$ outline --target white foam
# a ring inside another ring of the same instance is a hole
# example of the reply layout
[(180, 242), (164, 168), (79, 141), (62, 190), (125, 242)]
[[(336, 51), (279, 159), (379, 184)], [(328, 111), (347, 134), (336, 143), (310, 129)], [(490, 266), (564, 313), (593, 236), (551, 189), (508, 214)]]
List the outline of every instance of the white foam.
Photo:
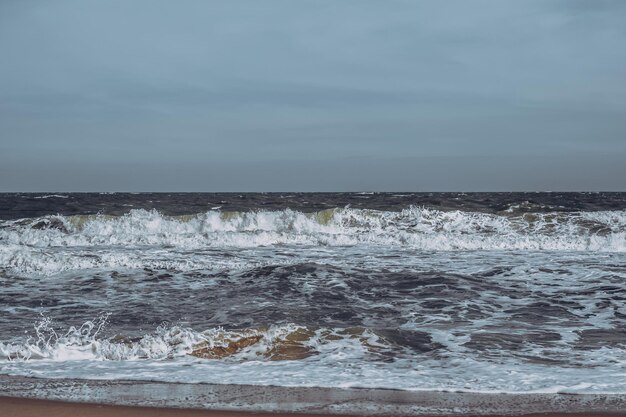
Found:
[[(472, 212), (452, 211), (448, 212), (414, 207), (399, 212), (390, 212), (344, 208), (304, 214), (293, 210), (232, 213), (212, 211), (193, 216), (169, 217), (155, 211), (133, 210), (125, 216), (53, 216), (45, 218), (0, 222), (0, 264), (16, 273), (33, 273), (52, 274), (64, 270), (119, 267), (144, 267), (185, 270), (212, 267), (206, 261), (189, 253), (208, 249), (255, 248), (283, 246), (306, 247), (356, 246), (379, 247), (385, 250), (466, 251), (549, 251), (626, 252), (626, 211), (526, 214), (519, 216), (505, 216)], [(214, 267), (230, 267), (222, 260), (211, 258)], [(43, 222), (51, 228), (32, 227)], [(59, 230), (60, 223), (66, 230)]]
[[(258, 355), (272, 342), (299, 328), (295, 325), (274, 326), (268, 329), (237, 332), (214, 329), (201, 332), (175, 326), (161, 328), (136, 340), (120, 343), (98, 337), (104, 318), (61, 333), (52, 329), (50, 321), (44, 319), (39, 323), (36, 337), (27, 342), (0, 343), (0, 373), (55, 378), (120, 379), (150, 380), (174, 382), (298, 386), (387, 388), (419, 391), (448, 390), (472, 392), (543, 393), (626, 393), (625, 349), (611, 349), (596, 358), (592, 366), (559, 367), (520, 362), (510, 357), (496, 360), (469, 355), (435, 358), (427, 356), (399, 356), (392, 363), (366, 360), (367, 350), (358, 339), (350, 338), (322, 341), (319, 336), (324, 329), (318, 330), (308, 343), (319, 353), (301, 360), (270, 361)], [(224, 339), (252, 334), (263, 334), (265, 342), (245, 349), (232, 357), (221, 359), (201, 359), (187, 355), (197, 343), (207, 342), (211, 345), (223, 344)], [(376, 343), (375, 337), (371, 336), (367, 343)]]
[[(189, 328), (177, 326), (160, 326), (153, 332), (134, 339), (109, 339), (101, 337), (102, 329), (106, 326), (107, 314), (95, 320), (86, 322), (80, 326), (62, 330), (56, 329), (50, 319), (45, 317), (34, 326), (35, 334), (24, 341), (0, 342), (0, 361), (16, 362), (29, 362), (34, 360), (60, 362), (89, 360), (130, 361), (152, 359), (169, 359), (187, 356), (201, 344), (210, 348), (218, 346), (227, 346), (229, 342), (252, 336), (260, 336), (261, 340), (231, 356), (237, 360), (268, 360), (263, 357), (272, 347), (274, 343), (283, 341), (291, 334), (300, 330), (307, 331), (310, 337), (300, 343), (316, 351), (330, 354), (341, 349), (345, 355), (346, 349), (355, 351), (362, 355), (364, 348), (359, 339), (347, 334), (339, 334), (346, 329), (331, 329), (321, 328), (311, 332), (301, 326), (294, 324), (286, 324), (259, 329), (227, 330), (220, 328), (213, 328), (200, 332)], [(377, 336), (365, 329), (360, 337), (371, 345), (383, 347)], [(326, 335), (333, 335), (332, 339), (326, 339)]]
[(212, 211), (194, 216), (168, 217), (155, 211), (135, 210), (121, 217), (95, 216), (56, 217), (63, 222), (69, 233), (54, 229), (40, 230), (29, 227), (39, 219), (29, 222), (3, 221), (0, 237), (4, 245), (10, 244), (40, 247), (54, 246), (137, 245), (173, 245), (187, 248), (210, 247), (250, 247), (283, 244), (310, 245), (356, 245), (360, 244), (406, 246), (429, 250), (545, 250), (626, 251), (626, 211), (567, 213), (542, 213), (511, 217), (473, 212), (442, 211), (414, 207), (398, 212), (388, 212), (345, 208), (306, 214), (292, 210), (231, 213)]
[(40, 199), (55, 198), (61, 198), (65, 199), (70, 197), (66, 195), (51, 194), (53, 195), (36, 196), (32, 198), (36, 199)]

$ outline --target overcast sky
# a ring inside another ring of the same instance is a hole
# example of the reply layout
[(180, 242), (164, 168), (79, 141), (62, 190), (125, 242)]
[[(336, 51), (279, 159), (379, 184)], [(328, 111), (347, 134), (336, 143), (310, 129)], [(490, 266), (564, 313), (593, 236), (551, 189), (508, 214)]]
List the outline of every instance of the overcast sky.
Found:
[(226, 0), (222, 1), (88, 0), (1, 0), (0, 5), (0, 191), (282, 191), (405, 190), (409, 191), (554, 190), (626, 190), (626, 0), (451, 1), (333, 0)]

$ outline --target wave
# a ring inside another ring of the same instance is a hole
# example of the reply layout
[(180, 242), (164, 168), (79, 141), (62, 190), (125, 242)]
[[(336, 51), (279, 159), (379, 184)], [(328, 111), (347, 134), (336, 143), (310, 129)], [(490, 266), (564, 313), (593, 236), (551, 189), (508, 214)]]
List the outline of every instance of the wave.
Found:
[(527, 213), (515, 215), (457, 211), (442, 211), (424, 208), (412, 207), (399, 212), (353, 209), (348, 207), (305, 213), (291, 210), (246, 212), (223, 212), (215, 210), (195, 215), (177, 216), (166, 216), (156, 211), (134, 210), (123, 216), (96, 215), (54, 216), (0, 222), (0, 251), (11, 252), (16, 248), (123, 246), (157, 245), (187, 249), (229, 247), (251, 247), (277, 245), (345, 246), (354, 245), (378, 245), (404, 247), (426, 250), (532, 250), (625, 252), (626, 248), (626, 211), (611, 211), (560, 213)]
[(199, 332), (187, 327), (162, 325), (152, 333), (136, 337), (117, 335), (110, 337), (101, 336), (109, 315), (104, 315), (95, 320), (85, 322), (79, 327), (71, 327), (64, 331), (55, 329), (51, 319), (45, 317), (34, 326), (35, 335), (22, 342), (0, 342), (0, 361), (13, 361), (24, 362), (40, 360), (57, 361), (95, 360), (126, 361), (154, 359), (158, 360), (189, 356), (209, 360), (257, 360), (266, 361), (298, 360), (337, 350), (353, 350), (360, 354), (390, 356), (397, 346), (365, 328), (324, 328), (312, 329), (294, 324), (288, 324), (237, 330), (226, 330), (222, 328), (214, 328)]
[(32, 198), (37, 199), (42, 199), (55, 198), (59, 198), (66, 199), (70, 197), (67, 195), (52, 194), (52, 195), (35, 196)]
[[(519, 360), (505, 352), (496, 362), (483, 355), (468, 355), (464, 352), (443, 351), (435, 346), (434, 350), (399, 352), (407, 340), (401, 335), (381, 336), (366, 328), (309, 328), (292, 324), (237, 330), (219, 328), (197, 331), (188, 327), (163, 325), (153, 332), (135, 337), (118, 336), (104, 337), (107, 315), (63, 331), (55, 329), (50, 319), (45, 318), (36, 324), (34, 336), (27, 340), (0, 341), (0, 370), (4, 374), (56, 378), (71, 378), (117, 380), (126, 379), (174, 382), (295, 386), (382, 388), (422, 391), (508, 392), (513, 393), (552, 392), (583, 393), (626, 393), (623, 374), (615, 371), (623, 361), (623, 350), (582, 351), (574, 355), (575, 366), (549, 365)], [(584, 352), (587, 361), (581, 364), (578, 358)]]

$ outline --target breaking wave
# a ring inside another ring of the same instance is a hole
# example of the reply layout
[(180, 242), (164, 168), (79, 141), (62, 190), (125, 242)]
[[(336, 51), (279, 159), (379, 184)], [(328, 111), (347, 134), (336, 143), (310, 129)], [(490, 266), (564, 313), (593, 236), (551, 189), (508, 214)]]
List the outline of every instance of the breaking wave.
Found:
[(258, 360), (267, 361), (299, 360), (335, 350), (351, 350), (360, 354), (388, 356), (394, 348), (387, 340), (364, 328), (324, 328), (312, 329), (294, 324), (288, 324), (237, 330), (214, 328), (203, 331), (197, 331), (187, 327), (163, 325), (158, 327), (154, 332), (137, 337), (118, 335), (107, 337), (102, 336), (109, 315), (104, 315), (95, 320), (85, 322), (79, 327), (72, 326), (65, 330), (55, 329), (52, 319), (45, 317), (34, 325), (34, 334), (24, 341), (14, 342), (0, 342), (0, 361), (35, 361), (40, 360), (57, 361), (102, 360), (113, 361), (162, 360), (188, 356), (210, 360), (226, 360), (233, 359), (237, 361)]
[(275, 245), (345, 246), (354, 245), (384, 245), (388, 247), (399, 246), (425, 250), (532, 250), (625, 252), (626, 248), (626, 211), (577, 212), (573, 213), (525, 213), (521, 215), (503, 215), (458, 211), (441, 211), (424, 208), (412, 207), (399, 212), (393, 212), (345, 208), (330, 209), (312, 213), (304, 213), (288, 209), (280, 211), (230, 212), (211, 211), (191, 216), (166, 216), (156, 211), (134, 210), (123, 216), (92, 215), (88, 216), (54, 216), (0, 222), (0, 258), (6, 262), (7, 252), (13, 252), (18, 248), (114, 246), (136, 247), (157, 245), (185, 249), (231, 247), (253, 247)]
[(35, 334), (29, 339), (0, 342), (0, 364), (5, 374), (54, 378), (123, 379), (168, 381), (172, 382), (298, 386), (384, 388), (424, 391), (451, 390), (455, 391), (528, 393), (535, 392), (598, 393), (624, 393), (623, 372), (619, 372), (623, 359), (623, 350), (584, 351), (591, 364), (555, 368), (505, 357), (496, 362), (472, 355), (452, 356), (442, 362), (437, 344), (425, 351), (399, 353), (405, 338), (387, 339), (366, 328), (325, 328), (311, 329), (293, 324), (276, 325), (265, 328), (230, 330), (219, 328), (197, 331), (187, 327), (163, 325), (151, 333), (135, 337), (118, 336), (108, 337), (103, 336), (107, 315), (64, 330), (55, 328), (48, 317), (35, 324)]

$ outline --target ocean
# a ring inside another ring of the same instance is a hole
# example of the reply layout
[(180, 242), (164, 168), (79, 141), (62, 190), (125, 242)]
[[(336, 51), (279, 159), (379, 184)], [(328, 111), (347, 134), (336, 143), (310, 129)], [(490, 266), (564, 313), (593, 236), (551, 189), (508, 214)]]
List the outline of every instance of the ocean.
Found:
[(56, 193), (52, 194), (0, 193), (0, 375), (101, 380), (130, 380), (296, 387), (386, 388), (413, 391), (450, 391), (496, 393), (626, 393), (626, 193)]

